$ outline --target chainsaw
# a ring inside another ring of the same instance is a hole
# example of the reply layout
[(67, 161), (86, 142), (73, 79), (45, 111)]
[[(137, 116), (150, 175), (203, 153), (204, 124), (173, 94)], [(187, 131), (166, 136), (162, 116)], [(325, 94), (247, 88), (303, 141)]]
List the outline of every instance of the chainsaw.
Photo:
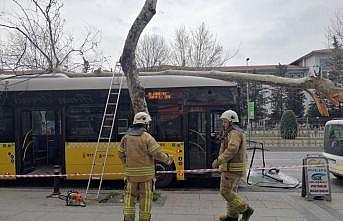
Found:
[(66, 204), (66, 206), (79, 206), (86, 207), (86, 203), (81, 193), (78, 193), (80, 192), (70, 190), (70, 191), (67, 192), (67, 195), (63, 195), (59, 198), (65, 200)]

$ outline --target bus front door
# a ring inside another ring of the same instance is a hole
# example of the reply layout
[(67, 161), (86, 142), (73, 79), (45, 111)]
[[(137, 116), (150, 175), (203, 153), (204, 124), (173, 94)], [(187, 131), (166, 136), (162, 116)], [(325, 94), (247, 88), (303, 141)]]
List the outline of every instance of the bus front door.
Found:
[(20, 144), (19, 146), (21, 162), (21, 173), (26, 173), (30, 172), (34, 170), (34, 157), (32, 141), (32, 128), (31, 111), (22, 111), (20, 114), (21, 125), (20, 126), (21, 130), (20, 131)]
[(21, 155), (23, 164), (22, 165), (22, 172), (26, 173), (35, 170), (39, 169), (40, 170), (50, 168), (51, 170), (52, 165), (59, 164), (61, 151), (58, 147), (58, 141), (59, 127), (60, 123), (58, 123), (60, 118), (56, 111), (46, 110), (34, 110), (32, 111), (23, 111), (21, 114), (21, 123), (22, 127), (21, 136)]
[(189, 167), (192, 169), (202, 168), (206, 168), (207, 164), (207, 144), (206, 125), (207, 127), (206, 113), (204, 112), (189, 112), (188, 115), (188, 147), (189, 163)]

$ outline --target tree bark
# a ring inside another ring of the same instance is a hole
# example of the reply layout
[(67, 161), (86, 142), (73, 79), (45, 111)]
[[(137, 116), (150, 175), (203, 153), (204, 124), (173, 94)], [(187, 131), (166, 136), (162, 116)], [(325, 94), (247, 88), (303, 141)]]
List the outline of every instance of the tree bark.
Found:
[(146, 0), (146, 1), (141, 11), (138, 16), (135, 20), (128, 34), (120, 60), (122, 68), (127, 80), (127, 84), (134, 112), (136, 113), (142, 111), (148, 111), (147, 106), (145, 99), (145, 93), (144, 88), (141, 84), (139, 78), (139, 73), (137, 69), (135, 58), (135, 52), (138, 41), (141, 34), (144, 29), (156, 12), (156, 8), (157, 0)]

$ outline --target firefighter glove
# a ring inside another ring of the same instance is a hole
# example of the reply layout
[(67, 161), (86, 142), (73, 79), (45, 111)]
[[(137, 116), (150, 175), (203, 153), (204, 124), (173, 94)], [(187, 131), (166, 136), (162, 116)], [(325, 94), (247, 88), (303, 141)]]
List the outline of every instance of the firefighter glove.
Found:
[(215, 169), (219, 168), (219, 163), (217, 159), (215, 159), (212, 164), (212, 168)]

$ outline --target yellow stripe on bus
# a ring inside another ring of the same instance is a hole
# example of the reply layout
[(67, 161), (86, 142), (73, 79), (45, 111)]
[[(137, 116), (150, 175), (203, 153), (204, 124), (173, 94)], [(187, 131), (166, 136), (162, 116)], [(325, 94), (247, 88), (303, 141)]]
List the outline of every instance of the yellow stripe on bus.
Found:
[[(0, 143), (0, 174), (3, 175), (16, 175), (16, 170), (15, 163), (16, 159), (15, 152), (15, 143)], [(17, 179), (14, 177), (8, 177), (6, 178), (0, 178), (1, 179)]]
[[(65, 155), (66, 169), (67, 179), (76, 179), (81, 180), (88, 179), (88, 175), (80, 176), (71, 176), (71, 174), (89, 174), (97, 142), (65, 142)], [(123, 179), (124, 175), (122, 174), (105, 174), (107, 173), (124, 173), (124, 168), (118, 156), (119, 142), (111, 142), (109, 148), (107, 161), (105, 171), (104, 179), (111, 180), (118, 180)], [(159, 142), (160, 145), (163, 152), (173, 155), (176, 170), (183, 171), (185, 162), (184, 161), (184, 142)], [(95, 166), (93, 173), (96, 174), (101, 174), (102, 170), (102, 166), (103, 160), (105, 156), (103, 153), (98, 155), (95, 163), (101, 166)], [(99, 145), (99, 150), (106, 150), (107, 142), (104, 142)], [(185, 178), (183, 173), (178, 173), (176, 176), (177, 180), (184, 180)]]

